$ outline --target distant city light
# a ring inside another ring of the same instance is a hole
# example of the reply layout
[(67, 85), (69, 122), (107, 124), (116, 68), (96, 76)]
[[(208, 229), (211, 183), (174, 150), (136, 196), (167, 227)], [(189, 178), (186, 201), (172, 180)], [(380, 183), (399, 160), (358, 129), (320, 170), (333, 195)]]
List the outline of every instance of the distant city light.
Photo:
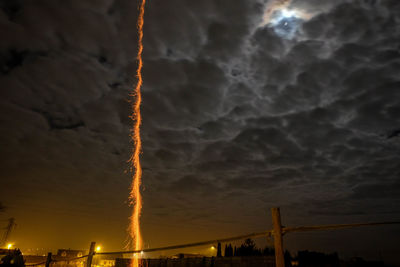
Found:
[(215, 246), (211, 246), (211, 250), (215, 250)]

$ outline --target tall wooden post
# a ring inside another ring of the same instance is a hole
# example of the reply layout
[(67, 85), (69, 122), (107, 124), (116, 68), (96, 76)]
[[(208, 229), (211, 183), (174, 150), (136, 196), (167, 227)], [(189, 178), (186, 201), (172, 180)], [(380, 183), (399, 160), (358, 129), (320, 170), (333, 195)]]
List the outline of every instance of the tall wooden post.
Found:
[(86, 267), (91, 267), (94, 253), (95, 253), (95, 248), (96, 242), (91, 242), (91, 243), (88, 256), (87, 261)]
[(52, 259), (52, 252), (49, 252), (47, 256), (46, 263), (45, 262), (45, 267), (49, 267)]
[(283, 248), (282, 229), (280, 213), (280, 209), (278, 208), (272, 208), (271, 211), (272, 215), (273, 229), (274, 243), (275, 253), (276, 267), (285, 267), (284, 257)]

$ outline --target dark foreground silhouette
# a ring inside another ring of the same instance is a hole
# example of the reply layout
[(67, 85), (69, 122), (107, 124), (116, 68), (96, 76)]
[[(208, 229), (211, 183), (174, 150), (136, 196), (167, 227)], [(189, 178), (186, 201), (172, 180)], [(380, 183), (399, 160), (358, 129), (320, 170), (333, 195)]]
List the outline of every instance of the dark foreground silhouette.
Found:
[(25, 266), (23, 256), (20, 250), (18, 249), (11, 250), (5, 249), (0, 249), (0, 266), (3, 267), (23, 267)]

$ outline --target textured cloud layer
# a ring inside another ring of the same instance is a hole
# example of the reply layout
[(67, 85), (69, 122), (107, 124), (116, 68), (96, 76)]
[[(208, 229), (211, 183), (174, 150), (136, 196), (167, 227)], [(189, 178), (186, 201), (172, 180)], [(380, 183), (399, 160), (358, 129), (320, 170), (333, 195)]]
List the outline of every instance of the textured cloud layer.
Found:
[[(146, 10), (145, 33), (143, 106), (144, 228), (150, 240), (156, 238), (158, 223), (174, 225), (212, 226), (216, 229), (251, 230), (265, 227), (267, 219), (251, 221), (272, 206), (281, 205), (292, 223), (323, 221), (326, 216), (342, 221), (398, 218), (400, 185), (400, 78), (398, 74), (400, 69), (400, 4), (396, 1), (292, 1), (289, 7), (313, 15), (297, 21), (294, 35), (289, 38), (279, 35), (271, 25), (260, 26), (271, 2), (251, 1), (174, 1), (149, 1)], [(0, 26), (7, 39), (0, 43), (1, 120), (2, 172), (1, 201), (24, 220), (23, 210), (29, 207), (51, 217), (45, 209), (75, 212), (98, 218), (104, 214), (117, 218), (112, 227), (123, 225), (127, 211), (124, 207), (130, 179), (124, 172), (130, 149), (129, 138), (129, 95), (134, 79), (136, 42), (135, 29), (137, 6), (135, 1), (10, 1), (1, 3)], [(62, 225), (62, 219), (56, 216), (54, 223)], [(123, 236), (123, 227), (113, 232)]]

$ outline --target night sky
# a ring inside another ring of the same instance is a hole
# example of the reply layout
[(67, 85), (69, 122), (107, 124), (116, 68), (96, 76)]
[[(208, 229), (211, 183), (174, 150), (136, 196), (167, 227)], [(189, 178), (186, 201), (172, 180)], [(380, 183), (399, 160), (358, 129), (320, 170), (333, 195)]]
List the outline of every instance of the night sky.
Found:
[[(270, 1), (256, 0), (149, 0), (145, 6), (142, 126), (143, 201), (142, 228), (146, 248), (232, 236), (271, 229), (270, 207), (280, 206), (284, 226), (400, 220), (400, 0), (331, 1), (325, 0)], [(129, 209), (127, 202), (131, 178), (128, 161), (133, 145), (130, 140), (132, 92), (135, 83), (138, 0), (0, 0), (0, 82), (1, 160), (0, 201), (7, 209), (0, 214), (1, 228), (9, 217), (15, 217), (18, 225), (11, 238), (20, 248), (87, 248), (92, 240), (104, 245), (105, 250), (120, 250), (126, 244)], [(390, 257), (399, 253), (400, 226), (385, 226), (316, 233), (285, 235), (285, 247), (293, 250), (306, 249), (331, 252), (338, 251), (350, 256)]]

